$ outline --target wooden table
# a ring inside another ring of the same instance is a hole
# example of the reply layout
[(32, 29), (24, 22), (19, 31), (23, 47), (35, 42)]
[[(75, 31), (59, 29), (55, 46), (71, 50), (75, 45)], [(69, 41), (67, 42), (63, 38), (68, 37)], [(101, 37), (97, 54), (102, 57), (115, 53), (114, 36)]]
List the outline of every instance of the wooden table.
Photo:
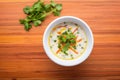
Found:
[[(37, 27), (33, 27), (29, 32), (26, 32), (23, 27), (24, 26), (19, 23), (19, 19), (24, 18), (25, 16), (22, 10), (26, 5), (31, 5), (37, 0), (0, 0), (0, 80), (69, 80), (67, 79), (74, 80), (98, 80), (96, 79), (103, 80), (120, 80), (120, 0), (54, 0), (58, 3), (62, 3), (63, 5), (63, 9), (61, 15), (62, 16), (64, 16), (69, 15), (78, 17), (86, 21), (89, 25), (93, 32), (94, 36), (94, 48), (91, 54), (87, 60), (81, 64), (77, 66), (71, 67), (63, 67), (56, 64), (51, 61), (47, 56), (44, 51), (42, 42), (43, 36), (43, 34), (47, 26), (50, 22), (58, 17), (51, 15), (48, 16), (41, 26)], [(49, 2), (49, 0), (45, 0), (45, 2)]]

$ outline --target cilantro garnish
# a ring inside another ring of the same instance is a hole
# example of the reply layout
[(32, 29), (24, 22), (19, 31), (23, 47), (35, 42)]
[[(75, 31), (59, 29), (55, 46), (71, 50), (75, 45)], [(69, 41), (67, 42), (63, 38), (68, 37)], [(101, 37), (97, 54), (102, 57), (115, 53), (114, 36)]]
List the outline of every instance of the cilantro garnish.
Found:
[(56, 3), (52, 0), (51, 0), (49, 4), (43, 4), (45, 3), (41, 0), (42, 1), (39, 0), (33, 4), (32, 7), (28, 6), (26, 6), (23, 10), (26, 15), (27, 15), (25, 19), (20, 19), (20, 23), (24, 25), (24, 29), (27, 31), (28, 31), (32, 28), (32, 24), (36, 27), (40, 25), (42, 22), (43, 21), (45, 20), (46, 16), (52, 13), (56, 16), (59, 16), (62, 9), (62, 4), (58, 4)]
[(76, 45), (76, 36), (70, 31), (72, 30), (68, 30), (62, 33), (62, 34), (58, 36), (58, 48), (62, 50), (61, 51), (65, 54), (68, 55), (66, 51), (69, 51), (67, 50), (71, 47), (70, 46), (74, 48), (75, 49), (76, 48), (75, 43)]

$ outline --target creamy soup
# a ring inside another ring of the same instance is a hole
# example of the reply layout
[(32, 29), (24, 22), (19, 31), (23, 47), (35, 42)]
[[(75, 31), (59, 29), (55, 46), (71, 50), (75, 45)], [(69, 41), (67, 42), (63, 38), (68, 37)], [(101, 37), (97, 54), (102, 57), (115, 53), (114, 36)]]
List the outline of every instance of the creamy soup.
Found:
[(81, 56), (84, 52), (86, 50), (87, 44), (88, 40), (87, 42), (87, 37), (85, 32), (83, 28), (79, 25), (75, 23), (69, 22), (64, 22), (62, 23), (61, 23), (57, 25), (51, 30), (48, 41), (49, 45), (50, 48), (52, 53), (56, 56), (61, 59), (68, 60), (76, 59), (77, 58)]

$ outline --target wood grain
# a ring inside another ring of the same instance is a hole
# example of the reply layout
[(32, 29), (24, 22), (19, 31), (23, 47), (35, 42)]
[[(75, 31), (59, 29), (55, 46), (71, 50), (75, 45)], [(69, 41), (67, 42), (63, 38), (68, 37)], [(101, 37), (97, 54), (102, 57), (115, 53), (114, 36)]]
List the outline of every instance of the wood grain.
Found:
[[(47, 56), (43, 48), (42, 37), (43, 39), (43, 34), (47, 26), (50, 22), (58, 17), (52, 16), (54, 15), (49, 15), (40, 27), (34, 27), (29, 31), (31, 32), (26, 32), (23, 27), (24, 26), (19, 23), (19, 19), (24, 18), (25, 16), (22, 10), (26, 5), (31, 5), (37, 0), (0, 0), (0, 80), (98, 80), (96, 79), (103, 80), (120, 80), (120, 0), (55, 0), (56, 2), (64, 4), (63, 5), (63, 9), (61, 15), (62, 16), (64, 16), (69, 15), (78, 17), (86, 21), (92, 30), (94, 35), (94, 48), (91, 54), (87, 60), (81, 64), (77, 66), (71, 67), (63, 67), (56, 64), (51, 61)], [(45, 2), (49, 2), (49, 0), (45, 0)]]

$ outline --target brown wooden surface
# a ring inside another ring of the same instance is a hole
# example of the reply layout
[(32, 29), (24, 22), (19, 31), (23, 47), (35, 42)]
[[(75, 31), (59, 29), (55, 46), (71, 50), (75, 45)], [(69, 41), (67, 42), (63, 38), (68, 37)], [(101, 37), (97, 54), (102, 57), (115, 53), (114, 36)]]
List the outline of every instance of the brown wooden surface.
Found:
[[(76, 80), (120, 80), (120, 0), (55, 0), (56, 2), (64, 4), (63, 5), (63, 9), (61, 15), (62, 16), (69, 15), (78, 17), (86, 21), (92, 30), (94, 35), (94, 41), (95, 39), (94, 48), (92, 52), (92, 53), (86, 61), (81, 64), (77, 66), (71, 67), (63, 67), (58, 65), (54, 63), (47, 57), (43, 48), (42, 40), (43, 36), (43, 34), (48, 24), (53, 20), (57, 18), (56, 16), (50, 15), (48, 16), (41, 26), (36, 28), (34, 27), (29, 31), (31, 32), (26, 32), (23, 27), (23, 25), (19, 24), (19, 20), (20, 18), (24, 18), (25, 16), (22, 10), (26, 5), (31, 5), (37, 0), (0, 0), (0, 80), (53, 80), (69, 80), (67, 79)], [(44, 2), (48, 2), (50, 0), (48, 0)]]

